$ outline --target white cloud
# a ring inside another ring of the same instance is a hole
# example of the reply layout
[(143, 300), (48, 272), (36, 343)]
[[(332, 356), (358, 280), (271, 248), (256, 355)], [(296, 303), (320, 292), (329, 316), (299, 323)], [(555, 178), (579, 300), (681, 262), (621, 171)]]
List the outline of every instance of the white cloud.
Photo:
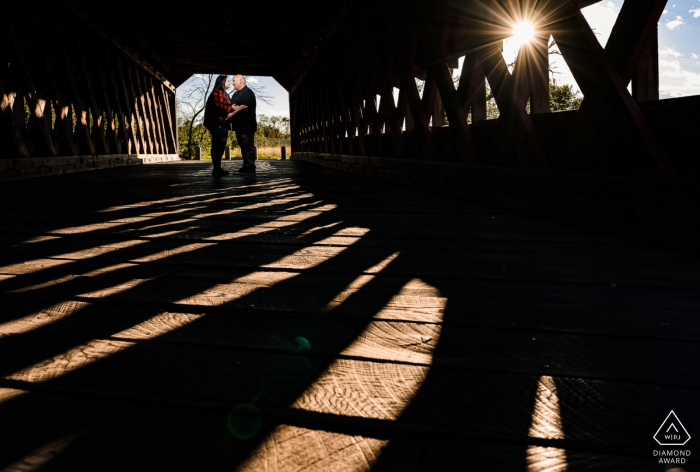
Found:
[(700, 59), (700, 56), (696, 55), (698, 54), (692, 53), (690, 57), (693, 59)]
[(593, 30), (602, 46), (605, 46), (608, 40), (619, 13), (619, 8), (610, 2), (607, 2), (605, 6), (599, 3), (580, 10)]
[(661, 13), (663, 14), (667, 14), (668, 12), (668, 10), (665, 10)]
[(678, 15), (677, 17), (676, 15), (676, 20), (666, 22), (666, 26), (669, 30), (673, 30), (678, 28), (685, 23), (680, 15)]
[(669, 47), (665, 47), (667, 48), (659, 49), (659, 55), (662, 56), (666, 56), (679, 57), (683, 56), (683, 53), (681, 53), (675, 50), (675, 48)]
[(203, 76), (199, 74), (196, 74), (195, 77), (198, 78), (203, 79)]
[(245, 80), (248, 82), (253, 83), (258, 83), (259, 81), (254, 77), (249, 77)]
[(696, 8), (698, 9), (690, 10), (689, 9), (689, 13), (692, 13), (694, 18), (696, 18), (700, 17), (700, 8)]
[(660, 93), (676, 97), (700, 94), (700, 74), (684, 70), (678, 60), (669, 60), (659, 59), (660, 77)]

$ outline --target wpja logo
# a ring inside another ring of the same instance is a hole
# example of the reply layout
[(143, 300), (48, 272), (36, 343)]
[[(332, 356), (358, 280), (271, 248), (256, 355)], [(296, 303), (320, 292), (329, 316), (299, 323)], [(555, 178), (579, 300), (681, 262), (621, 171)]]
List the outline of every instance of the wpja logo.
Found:
[[(672, 409), (669, 414), (663, 422), (653, 437), (660, 446), (683, 446), (691, 439), (689, 434)], [(691, 450), (675, 449), (666, 449), (654, 450), (654, 456), (659, 458), (658, 464), (685, 464), (686, 460), (691, 454)]]

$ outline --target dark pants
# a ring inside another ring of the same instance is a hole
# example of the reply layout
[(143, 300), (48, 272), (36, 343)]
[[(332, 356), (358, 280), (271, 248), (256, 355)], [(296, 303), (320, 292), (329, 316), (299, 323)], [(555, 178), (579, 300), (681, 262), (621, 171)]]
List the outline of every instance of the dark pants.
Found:
[(250, 167), (255, 168), (255, 163), (256, 155), (255, 157), (254, 136), (253, 132), (250, 134), (236, 131), (236, 137), (238, 142), (240, 146), (243, 159), (243, 165), (246, 167)]
[(211, 156), (214, 170), (221, 168), (221, 161), (226, 145), (228, 137), (228, 127), (223, 123), (214, 122), (216, 123), (205, 125), (210, 132), (212, 137)]

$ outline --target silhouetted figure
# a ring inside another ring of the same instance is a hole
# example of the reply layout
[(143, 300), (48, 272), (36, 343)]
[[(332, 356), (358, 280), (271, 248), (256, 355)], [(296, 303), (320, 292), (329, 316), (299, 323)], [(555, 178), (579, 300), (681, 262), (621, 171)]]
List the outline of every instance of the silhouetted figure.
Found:
[(254, 173), (256, 169), (255, 166), (255, 154), (254, 135), (257, 130), (256, 111), (256, 98), (254, 93), (246, 84), (245, 78), (241, 74), (234, 76), (233, 85), (236, 92), (232, 97), (232, 101), (234, 107), (239, 106), (247, 108), (240, 113), (233, 116), (229, 121), (232, 130), (236, 131), (236, 137), (241, 148), (243, 160), (243, 165), (238, 171), (242, 173)]
[(212, 138), (211, 155), (213, 167), (213, 175), (225, 175), (229, 173), (221, 168), (221, 161), (228, 137), (228, 127), (225, 121), (231, 118), (237, 113), (245, 109), (245, 106), (239, 107), (233, 107), (226, 91), (232, 85), (227, 76), (222, 75), (217, 78), (212, 92), (208, 98), (205, 106), (204, 125), (210, 132)]

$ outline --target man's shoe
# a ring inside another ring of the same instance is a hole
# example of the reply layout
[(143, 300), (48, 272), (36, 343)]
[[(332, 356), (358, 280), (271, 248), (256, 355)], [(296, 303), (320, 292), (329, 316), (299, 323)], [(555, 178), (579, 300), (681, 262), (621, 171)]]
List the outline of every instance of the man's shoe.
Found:
[(243, 166), (237, 171), (240, 173), (255, 173), (256, 171), (255, 167), (247, 166)]
[(216, 168), (218, 169), (214, 169), (212, 173), (214, 175), (228, 175), (229, 173), (229, 171), (227, 171), (221, 168)]

